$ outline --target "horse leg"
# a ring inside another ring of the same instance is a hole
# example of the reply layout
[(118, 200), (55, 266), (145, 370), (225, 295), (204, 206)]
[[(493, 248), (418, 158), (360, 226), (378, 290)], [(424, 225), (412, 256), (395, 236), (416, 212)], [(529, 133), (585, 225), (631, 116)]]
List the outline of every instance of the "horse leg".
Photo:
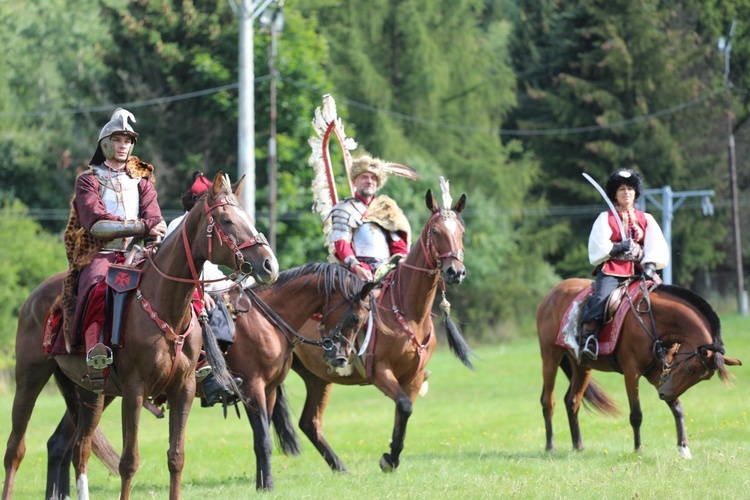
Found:
[(638, 377), (625, 371), (624, 374), (626, 390), (629, 402), (630, 410), (629, 420), (633, 431), (634, 441), (634, 449), (637, 453), (641, 451), (641, 439), (640, 430), (643, 418), (639, 398), (639, 392)]
[(2, 500), (9, 500), (11, 497), (14, 479), (26, 452), (25, 436), (35, 403), (45, 385), (52, 375), (54, 363), (44, 355), (39, 346), (34, 346), (42, 355), (39, 363), (31, 363), (23, 362), (21, 357), (18, 353), (21, 349), (20, 345), (16, 352), (17, 361), (15, 374), (16, 378), (16, 390), (14, 398), (11, 420), (11, 432), (8, 440), (4, 458), (5, 478), (2, 496)]
[(565, 402), (571, 435), (572, 443), (575, 450), (580, 451), (584, 451), (584, 446), (582, 442), (578, 417), (578, 413), (583, 400), (584, 394), (591, 378), (591, 369), (583, 369), (577, 365), (573, 365), (573, 372), (568, 390), (565, 396)]
[(299, 427), (322, 456), (332, 470), (344, 473), (348, 472), (345, 465), (327, 442), (323, 434), (323, 417), (331, 392), (332, 384), (319, 378), (311, 372), (295, 357), (292, 367), (302, 378), (306, 387), (306, 397), (304, 407), (299, 422)]
[(689, 447), (685, 426), (684, 417), (684, 409), (679, 399), (676, 399), (670, 403), (667, 403), (672, 413), (675, 420), (677, 435), (677, 442), (678, 450), (681, 456), (686, 459), (691, 459), (692, 457)]
[(270, 491), (274, 489), (271, 467), (271, 457), (273, 444), (269, 422), (269, 417), (264, 388), (257, 387), (252, 390), (244, 393), (248, 394), (252, 403), (252, 407), (246, 405), (245, 408), (253, 433), (254, 451), (256, 459), (256, 489)]
[(554, 387), (559, 365), (562, 358), (562, 354), (559, 350), (551, 351), (542, 348), (543, 368), (543, 388), (540, 400), (542, 406), (546, 435), (546, 444), (545, 449), (551, 452), (555, 451), (552, 426), (555, 404)]
[[(127, 395), (123, 392), (122, 405), (123, 445), (119, 467), (121, 479), (121, 500), (129, 500), (132, 481), (139, 464), (139, 455), (137, 437), (141, 410), (145, 398), (139, 386), (135, 391), (131, 389)], [(173, 416), (179, 411), (177, 407), (172, 407), (170, 402), (169, 418), (170, 422), (170, 453), (172, 444), (172, 436)], [(168, 462), (170, 456), (168, 453)]]
[(373, 383), (380, 390), (394, 401), (396, 406), (395, 410), (394, 427), (392, 433), (390, 448), (390, 453), (384, 453), (380, 461), (381, 470), (385, 472), (391, 472), (397, 469), (399, 465), (399, 458), (404, 446), (407, 424), (413, 410), (412, 405), (419, 388), (425, 379), (423, 373), (419, 374), (417, 377), (410, 385), (412, 389), (416, 386), (416, 390), (411, 390), (412, 397), (406, 394), (391, 371), (386, 370), (376, 374)]
[[(185, 433), (187, 421), (192, 404), (195, 398), (196, 383), (194, 373), (194, 363), (185, 382), (182, 387), (177, 387), (172, 397), (168, 396), (169, 408), (169, 435), (170, 445), (167, 455), (170, 474), (170, 500), (178, 500), (181, 496), (181, 477), (184, 466), (185, 456)], [(135, 432), (132, 436), (133, 442), (137, 448), (137, 431), (140, 415), (140, 411), (143, 405), (139, 404), (137, 411), (133, 414), (135, 425)], [(122, 500), (128, 500), (123, 495)], [(135, 467), (132, 472), (135, 473)]]
[(70, 412), (66, 411), (57, 427), (47, 443), (48, 458), (47, 459), (47, 476), (46, 499), (70, 498), (70, 467), (72, 460), (72, 441), (75, 431), (75, 426)]
[(93, 393), (85, 390), (72, 387), (73, 382), (65, 378), (67, 385), (78, 393), (77, 416), (76, 430), (72, 448), (72, 459), (75, 470), (77, 495), (79, 500), (88, 500), (89, 496), (88, 486), (87, 465), (91, 452), (91, 445), (92, 437), (100, 420), (103, 409), (104, 396)]

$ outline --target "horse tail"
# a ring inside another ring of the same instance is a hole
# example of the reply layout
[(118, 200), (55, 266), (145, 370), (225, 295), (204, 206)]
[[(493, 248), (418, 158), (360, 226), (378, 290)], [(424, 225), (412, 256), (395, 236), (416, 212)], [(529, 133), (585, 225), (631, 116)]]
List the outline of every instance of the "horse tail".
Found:
[(447, 339), (450, 349), (453, 353), (464, 365), (473, 370), (474, 366), (469, 358), (472, 353), (471, 347), (469, 347), (460, 330), (451, 317), (449, 313), (446, 313), (445, 318), (445, 326)]
[(298, 456), (301, 450), (301, 446), (294, 426), (291, 421), (286, 397), (283, 389), (283, 385), (278, 385), (276, 392), (276, 401), (272, 413), (272, 420), (277, 437), (278, 446), (282, 453), (293, 456)]
[(203, 343), (203, 349), (216, 381), (236, 394), (246, 405), (250, 406), (250, 401), (242, 392), (239, 386), (227, 365), (212, 328), (207, 321), (203, 325), (202, 329)]
[[(593, 409), (605, 415), (615, 417), (620, 416), (620, 411), (615, 401), (610, 398), (605, 391), (598, 386), (592, 379), (585, 390), (583, 404), (589, 409)], [(573, 373), (571, 362), (568, 356), (563, 356), (560, 366), (570, 381), (572, 379)]]
[[(103, 432), (100, 427), (96, 427), (92, 439), (92, 452), (101, 462), (111, 474), (119, 477), (119, 468), (120, 456)], [(65, 376), (56, 368), (54, 374), (55, 380), (66, 402), (68, 415), (71, 419), (74, 429), (77, 422), (77, 417), (78, 399), (75, 384)], [(50, 439), (65, 439), (72, 443), (73, 436), (66, 436), (58, 435), (58, 431), (61, 427), (58, 428)], [(105, 400), (105, 408), (112, 401), (112, 397), (107, 396), (108, 400)]]

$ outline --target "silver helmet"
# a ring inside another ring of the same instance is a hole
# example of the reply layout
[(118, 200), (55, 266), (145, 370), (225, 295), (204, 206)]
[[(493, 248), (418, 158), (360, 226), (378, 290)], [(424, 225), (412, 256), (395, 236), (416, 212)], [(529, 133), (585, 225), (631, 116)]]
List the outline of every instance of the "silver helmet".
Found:
[(96, 151), (92, 159), (91, 164), (99, 164), (103, 163), (105, 159), (111, 159), (114, 154), (114, 149), (111, 144), (110, 137), (114, 134), (123, 134), (133, 138), (133, 147), (139, 136), (134, 130), (129, 121), (135, 124), (136, 120), (133, 114), (126, 109), (118, 107), (113, 113), (108, 123), (102, 128), (100, 132)]

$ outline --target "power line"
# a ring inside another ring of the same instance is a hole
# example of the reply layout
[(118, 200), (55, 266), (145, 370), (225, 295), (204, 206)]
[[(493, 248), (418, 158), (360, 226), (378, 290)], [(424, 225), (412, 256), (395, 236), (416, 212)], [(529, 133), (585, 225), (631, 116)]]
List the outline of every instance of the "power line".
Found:
[[(623, 120), (606, 125), (596, 125), (581, 127), (568, 127), (553, 129), (538, 129), (534, 130), (482, 128), (478, 127), (459, 125), (432, 120), (381, 108), (344, 97), (339, 100), (362, 110), (386, 114), (401, 120), (451, 130), (492, 135), (519, 136), (535, 136), (570, 135), (616, 129), (648, 121), (652, 119), (682, 111), (708, 100), (725, 90), (721, 87), (683, 103), (645, 115)], [(235, 90), (239, 87), (238, 83), (224, 85), (187, 93), (138, 101), (85, 107), (13, 113), (0, 113), (0, 118), (11, 117), (30, 117), (81, 114), (96, 112), (109, 111), (117, 107), (134, 108), (144, 107), (202, 97), (229, 90)], [(281, 79), (301, 88), (306, 88), (322, 95), (322, 90), (279, 74)], [(256, 83), (270, 79), (272, 75), (266, 75), (253, 79)]]

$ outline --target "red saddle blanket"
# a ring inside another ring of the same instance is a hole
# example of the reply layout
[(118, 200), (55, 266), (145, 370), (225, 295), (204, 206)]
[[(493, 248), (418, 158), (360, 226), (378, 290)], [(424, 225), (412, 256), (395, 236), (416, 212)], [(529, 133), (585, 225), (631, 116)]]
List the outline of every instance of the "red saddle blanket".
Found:
[[(611, 355), (614, 351), (617, 345), (625, 318), (630, 310), (630, 306), (628, 301), (624, 296), (617, 308), (616, 312), (608, 322), (601, 328), (597, 336), (599, 347), (599, 356), (604, 356)], [(580, 311), (585, 301), (593, 292), (593, 287), (587, 287), (578, 294), (567, 308), (558, 327), (558, 332), (555, 343), (558, 346), (572, 350), (566, 343), (564, 329), (569, 322), (572, 314), (576, 314), (576, 320), (579, 321)], [(642, 289), (640, 288), (641, 280), (637, 280), (629, 285), (628, 292), (634, 302), (642, 295)], [(580, 332), (580, 324), (575, 326)]]
[[(72, 346), (72, 351), (68, 352), (65, 345), (64, 335), (62, 335), (62, 326), (63, 312), (61, 308), (56, 308), (49, 311), (46, 316), (42, 338), (42, 346), (45, 352), (52, 355), (75, 354), (85, 354), (85, 345), (83, 344)], [(199, 316), (203, 308), (199, 293), (195, 289), (193, 297), (192, 303), (196, 316)], [(111, 332), (109, 327), (105, 334), (105, 343), (109, 344)], [(82, 325), (82, 331), (86, 331), (88, 324)], [(103, 296), (100, 305), (103, 308)], [(111, 321), (107, 321), (108, 326)], [(123, 342), (124, 340), (124, 330), (123, 332)]]

